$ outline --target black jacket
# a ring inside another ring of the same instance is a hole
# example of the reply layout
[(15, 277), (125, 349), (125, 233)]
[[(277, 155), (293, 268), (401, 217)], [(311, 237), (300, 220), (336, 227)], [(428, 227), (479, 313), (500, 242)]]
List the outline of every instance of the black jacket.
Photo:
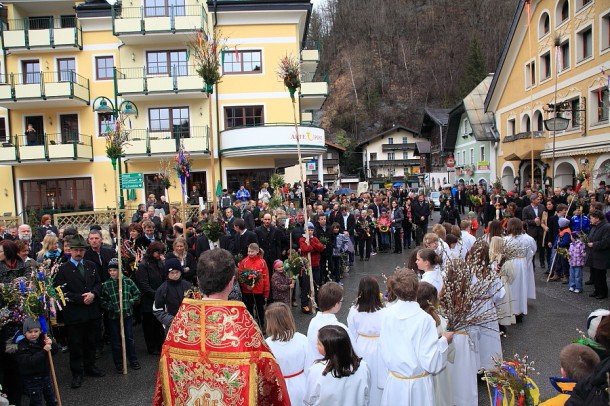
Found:
[(608, 383), (606, 374), (610, 372), (610, 358), (606, 358), (599, 363), (591, 374), (577, 383), (572, 392), (570, 398), (566, 401), (565, 406), (589, 406), (608, 405), (609, 399), (607, 389), (608, 391)]
[[(184, 270), (182, 275), (182, 279), (186, 281), (191, 282), (197, 277), (197, 262), (193, 256), (187, 252), (185, 257), (183, 266)], [(177, 257), (173, 251), (166, 254), (166, 259), (173, 258), (177, 258), (180, 262), (180, 258)]]
[[(32, 342), (25, 338), (22, 339), (17, 345), (17, 362), (19, 366), (19, 372), (22, 378), (37, 377), (42, 377), (49, 376), (50, 370), (47, 353), (44, 349), (44, 344), (43, 335), (41, 334), (37, 340)], [(57, 345), (54, 341), (52, 344), (51, 353), (56, 354), (58, 349)]]
[(245, 209), (242, 213), (242, 217), (246, 225), (246, 229), (250, 231), (254, 231), (255, 228), (255, 224), (254, 217), (251, 211)]
[(247, 230), (242, 234), (239, 232), (235, 232), (233, 236), (233, 240), (234, 246), (233, 245), (234, 254), (241, 254), (244, 259), (247, 256), (248, 252), (247, 253), (249, 244), (254, 243), (258, 243), (258, 239), (256, 234), (252, 231)]
[(167, 279), (157, 290), (155, 295), (153, 312), (156, 318), (163, 324), (166, 329), (169, 328), (174, 317), (177, 313), (187, 290), (191, 288), (191, 283), (183, 279), (175, 280), (176, 281)]
[(153, 302), (154, 302), (156, 291), (161, 285), (165, 281), (166, 277), (162, 262), (147, 255), (146, 254), (140, 263), (136, 272), (136, 283), (142, 295), (141, 304), (141, 311), (144, 313), (152, 313)]
[[(62, 287), (63, 294), (67, 300), (66, 306), (63, 309), (64, 319), (65, 325), (80, 323), (99, 318), (99, 300), (101, 292), (101, 279), (94, 263), (83, 259), (83, 264), (85, 268), (85, 275), (83, 277), (77, 267), (70, 261), (65, 262), (59, 269), (54, 281), (56, 287)], [(88, 305), (84, 303), (83, 293), (92, 292), (95, 296), (94, 301)]]
[(281, 243), (282, 233), (274, 226), (270, 226), (268, 230), (263, 226), (258, 226), (254, 231), (258, 240), (259, 246), (263, 249), (264, 253), (264, 257), (265, 261), (270, 262), (275, 260), (280, 259), (281, 251)]
[(454, 208), (453, 206), (449, 207), (445, 205), (442, 210), (441, 213), (441, 218), (439, 223), (441, 224), (445, 222), (449, 223), (453, 225), (460, 225), (460, 217), (458, 209)]
[(606, 269), (609, 263), (610, 255), (609, 256), (610, 242), (610, 225), (604, 217), (597, 225), (592, 225), (588, 236), (589, 242), (593, 244), (593, 248), (586, 247), (586, 266), (598, 269)]
[(86, 251), (83, 258), (94, 263), (99, 274), (102, 282), (106, 281), (109, 277), (108, 268), (108, 264), (111, 259), (117, 257), (116, 253), (112, 248), (101, 247), (99, 254), (95, 252), (90, 248)]
[(331, 242), (333, 234), (330, 225), (327, 224), (324, 230), (320, 224), (316, 224), (314, 231), (314, 236), (319, 239), (323, 236), (328, 239), (329, 243), (325, 245), (325, 249), (322, 253), (323, 256), (330, 257), (332, 256), (332, 246)]
[[(429, 219), (430, 213), (430, 208), (429, 203), (425, 201), (421, 204), (417, 201), (412, 204), (412, 214), (413, 222), (418, 225), (422, 225), (427, 223)], [(421, 217), (425, 217), (422, 222)]]

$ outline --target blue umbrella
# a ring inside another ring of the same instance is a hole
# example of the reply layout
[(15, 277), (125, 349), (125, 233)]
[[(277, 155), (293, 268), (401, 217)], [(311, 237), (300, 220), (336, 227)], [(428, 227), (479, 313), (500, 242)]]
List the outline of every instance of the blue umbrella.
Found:
[(393, 184), (393, 187), (399, 187), (404, 186), (404, 183), (400, 182), (397, 182)]
[(335, 194), (340, 195), (348, 195), (355, 192), (351, 189), (347, 188), (341, 188), (337, 190), (336, 189)]

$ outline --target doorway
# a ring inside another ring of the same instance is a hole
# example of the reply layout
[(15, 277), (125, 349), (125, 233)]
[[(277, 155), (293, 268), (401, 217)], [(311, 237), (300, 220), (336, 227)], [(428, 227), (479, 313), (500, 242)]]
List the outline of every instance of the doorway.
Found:
[[(187, 193), (190, 197), (193, 186), (196, 186), (204, 200), (204, 202), (208, 202), (207, 185), (207, 181), (206, 172), (203, 171), (199, 172), (191, 172), (190, 177), (187, 182), (187, 189), (188, 187)], [(193, 204), (199, 204), (197, 203)]]
[[(25, 123), (24, 138), (20, 141), (19, 145), (42, 145), (44, 138), (44, 116), (24, 116)], [(27, 131), (30, 124), (35, 132), (33, 133)]]
[(68, 143), (74, 143), (79, 141), (78, 114), (61, 114), (60, 117), (61, 141), (65, 144)]

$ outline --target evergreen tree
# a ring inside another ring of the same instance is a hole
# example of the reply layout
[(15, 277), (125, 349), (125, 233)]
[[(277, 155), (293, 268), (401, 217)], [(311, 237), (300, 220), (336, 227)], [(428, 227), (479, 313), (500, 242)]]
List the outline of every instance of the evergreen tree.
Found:
[(459, 90), (460, 98), (462, 98), (469, 94), (487, 75), (485, 64), (480, 45), (476, 36), (473, 36), (470, 43), (470, 48), (466, 66), (459, 84)]

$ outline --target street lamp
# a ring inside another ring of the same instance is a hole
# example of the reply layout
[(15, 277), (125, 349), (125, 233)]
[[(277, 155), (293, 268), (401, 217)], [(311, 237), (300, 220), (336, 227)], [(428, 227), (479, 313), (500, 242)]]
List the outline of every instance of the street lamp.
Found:
[[(102, 114), (112, 114), (115, 122), (123, 117), (127, 118), (132, 117), (138, 117), (138, 110), (136, 104), (128, 100), (125, 100), (118, 104), (115, 91), (115, 101), (114, 103), (108, 98), (104, 96), (99, 96), (95, 98), (92, 104), (93, 111)], [(119, 189), (119, 208), (124, 210), (124, 199), (123, 190)], [(121, 157), (117, 158), (119, 179), (122, 173)]]
[[(552, 180), (553, 188), (555, 185), (555, 163), (556, 131), (563, 131), (567, 129), (569, 124), (569, 119), (561, 117), (561, 112), (570, 108), (570, 103), (566, 102), (556, 103), (547, 105), (545, 109), (548, 112), (554, 112), (555, 116), (543, 121), (547, 131), (553, 131), (552, 162)], [(556, 95), (555, 98), (556, 101)]]

